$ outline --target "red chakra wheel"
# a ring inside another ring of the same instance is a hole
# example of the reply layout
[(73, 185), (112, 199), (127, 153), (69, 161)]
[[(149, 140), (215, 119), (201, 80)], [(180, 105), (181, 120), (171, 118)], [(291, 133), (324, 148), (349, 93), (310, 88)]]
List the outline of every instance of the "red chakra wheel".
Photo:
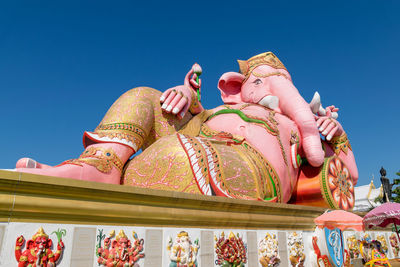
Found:
[(325, 193), (324, 198), (329, 197), (331, 201), (327, 200), (329, 204), (333, 204), (333, 208), (347, 210), (352, 210), (354, 206), (355, 202), (354, 191), (354, 183), (349, 171), (346, 165), (338, 157), (334, 156), (334, 157), (327, 159), (324, 167), (326, 168), (326, 175), (323, 179), (323, 181), (325, 177), (329, 188), (328, 192), (323, 192)]

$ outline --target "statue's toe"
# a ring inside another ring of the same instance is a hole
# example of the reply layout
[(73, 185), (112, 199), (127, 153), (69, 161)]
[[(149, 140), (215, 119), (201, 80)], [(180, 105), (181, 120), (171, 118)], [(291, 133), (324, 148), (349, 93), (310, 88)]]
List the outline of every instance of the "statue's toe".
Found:
[(16, 168), (36, 168), (37, 166), (37, 162), (34, 160), (30, 158), (22, 158), (18, 160), (16, 164)]
[(29, 158), (22, 158), (18, 160), (16, 164), (16, 168), (29, 168), (40, 169), (44, 169), (50, 167), (50, 166), (43, 164), (42, 164), (38, 162), (33, 159)]

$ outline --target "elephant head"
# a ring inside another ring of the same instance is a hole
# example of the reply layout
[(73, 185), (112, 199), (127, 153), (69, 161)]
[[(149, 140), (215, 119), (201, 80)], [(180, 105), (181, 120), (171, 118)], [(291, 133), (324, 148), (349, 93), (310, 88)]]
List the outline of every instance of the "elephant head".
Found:
[(293, 84), (289, 73), (279, 59), (272, 53), (272, 52), (268, 52), (253, 57), (246, 61), (239, 61), (240, 73), (233, 72), (229, 72), (222, 75), (218, 83), (222, 99), (225, 104), (252, 103), (262, 105), (275, 110), (287, 116), (294, 121), (297, 125), (301, 134), (303, 150), (308, 161), (311, 165), (317, 167), (323, 164), (324, 158), (324, 154), (317, 125), (313, 114), (308, 103), (303, 98)]

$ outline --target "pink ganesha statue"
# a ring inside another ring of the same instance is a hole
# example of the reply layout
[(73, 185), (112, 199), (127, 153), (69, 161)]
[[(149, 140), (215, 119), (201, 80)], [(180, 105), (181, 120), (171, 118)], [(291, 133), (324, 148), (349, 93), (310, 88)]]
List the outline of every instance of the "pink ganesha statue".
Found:
[[(223, 74), (219, 80), (218, 85), (224, 105), (206, 111), (200, 103), (201, 67), (197, 64), (188, 72), (182, 85), (168, 89), (163, 93), (148, 87), (140, 87), (129, 90), (114, 103), (94, 131), (84, 133), (83, 144), (85, 149), (79, 158), (67, 161), (57, 166), (52, 167), (27, 158), (20, 159), (17, 163), (17, 171), (53, 176), (156, 189), (274, 202), (293, 203), (344, 209), (351, 209), (354, 205), (354, 187), (359, 177), (351, 147), (341, 124), (336, 120), (338, 109), (333, 106), (322, 108), (317, 92), (310, 104), (304, 100), (294, 85), (287, 69), (273, 53), (267, 52), (255, 56), (246, 61), (239, 61), (240, 72), (230, 72)], [(128, 160), (141, 149), (142, 153)]]

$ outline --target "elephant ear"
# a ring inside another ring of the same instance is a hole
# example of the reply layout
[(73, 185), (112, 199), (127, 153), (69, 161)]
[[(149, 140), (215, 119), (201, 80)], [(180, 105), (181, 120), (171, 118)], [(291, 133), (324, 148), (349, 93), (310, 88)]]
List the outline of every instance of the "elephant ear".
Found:
[(242, 83), (245, 78), (246, 77), (242, 74), (234, 72), (227, 72), (222, 75), (219, 80), (218, 84), (218, 88), (221, 92), (221, 97), (224, 103), (227, 104), (233, 104), (242, 103), (241, 92)]
[(113, 240), (112, 243), (112, 248), (114, 248), (118, 246), (118, 242), (115, 240)]

